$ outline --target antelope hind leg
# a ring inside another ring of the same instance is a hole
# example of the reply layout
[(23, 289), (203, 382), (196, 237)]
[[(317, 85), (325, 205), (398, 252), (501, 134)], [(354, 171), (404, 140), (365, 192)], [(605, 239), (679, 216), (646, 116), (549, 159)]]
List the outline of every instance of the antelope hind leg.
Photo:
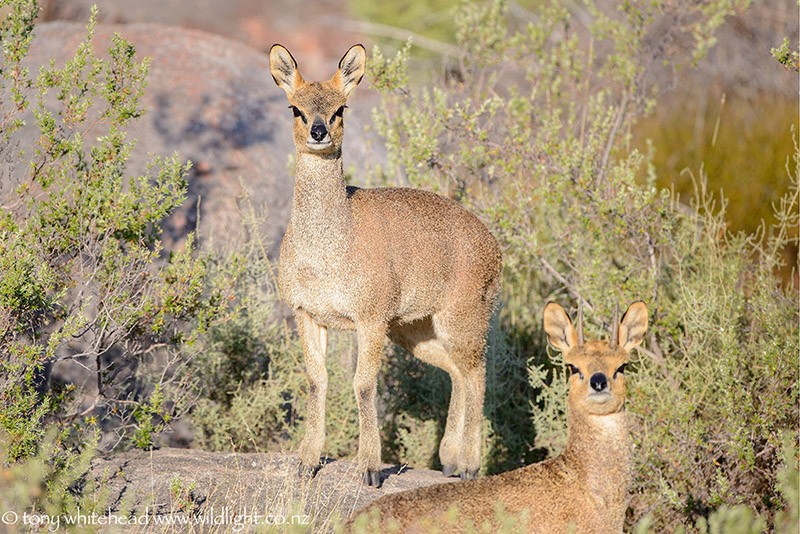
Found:
[(465, 379), (465, 404), (463, 438), (459, 452), (458, 467), (462, 479), (468, 479), (477, 478), (480, 465), (480, 453), (482, 437), (482, 421), (485, 387), (485, 360), (479, 352), (479, 360), (468, 369), (464, 371)]

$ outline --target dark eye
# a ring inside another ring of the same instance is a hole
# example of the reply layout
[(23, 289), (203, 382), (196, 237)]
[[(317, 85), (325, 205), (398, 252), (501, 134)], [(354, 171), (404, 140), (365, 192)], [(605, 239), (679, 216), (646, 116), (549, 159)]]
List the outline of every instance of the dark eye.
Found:
[(624, 371), (627, 366), (627, 363), (625, 363), (618, 367), (616, 371), (615, 370), (614, 378), (616, 378), (616, 375), (621, 373), (624, 374)]
[(567, 364), (568, 367), (572, 375), (578, 374), (581, 379), (583, 379), (583, 375), (577, 367), (571, 364)]
[(293, 112), (294, 117), (299, 117), (302, 119), (303, 123), (307, 124), (307, 120), (304, 114), (295, 106), (290, 106)]
[(348, 106), (341, 106), (333, 115), (328, 123), (332, 125), (337, 117), (343, 117), (343, 115), (344, 109)]

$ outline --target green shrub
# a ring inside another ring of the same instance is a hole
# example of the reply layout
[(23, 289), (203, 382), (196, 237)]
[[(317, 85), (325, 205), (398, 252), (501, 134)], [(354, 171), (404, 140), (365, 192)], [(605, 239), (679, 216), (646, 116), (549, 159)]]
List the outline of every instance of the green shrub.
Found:
[(785, 37), (780, 47), (771, 49), (771, 53), (775, 59), (787, 69), (792, 70), (796, 72), (800, 72), (800, 53), (796, 50), (794, 50), (790, 47), (789, 38)]
[(62, 518), (66, 515), (88, 514), (101, 511), (105, 498), (91, 480), (86, 480), (85, 475), (98, 440), (97, 428), (89, 429), (84, 439), (87, 446), (79, 453), (65, 452), (55, 428), (51, 427), (40, 440), (36, 451), (21, 459), (7, 446), (14, 441), (0, 428), (0, 506), (3, 511), (3, 532), (34, 532), (33, 521), (53, 531), (57, 529), (72, 532), (93, 532), (95, 528), (67, 528)]
[[(781, 534), (787, 534), (797, 532), (800, 527), (798, 516), (800, 509), (800, 485), (797, 466), (797, 450), (794, 444), (794, 438), (787, 434), (782, 453), (782, 466), (778, 473), (778, 485), (787, 505), (785, 510), (778, 512), (775, 517), (774, 532)], [(752, 508), (743, 505), (731, 506), (723, 505), (711, 514), (708, 518), (702, 517), (697, 520), (694, 530), (702, 534), (759, 534), (767, 530), (766, 522), (763, 517), (755, 517)], [(636, 534), (647, 534), (652, 532), (652, 516), (646, 516), (636, 526), (635, 530)], [(685, 532), (684, 528), (680, 527), (675, 532)]]
[[(52, 61), (33, 76), (24, 62), (34, 35), (38, 4), (33, 0), (1, 1), (0, 35), (0, 255), (0, 443), (3, 447), (2, 468), (16, 473), (17, 466), (34, 466), (37, 474), (47, 471), (49, 498), (55, 503), (68, 502), (67, 485), (55, 483), (96, 447), (99, 428), (117, 435), (110, 445), (151, 447), (158, 433), (184, 408), (191, 377), (181, 372), (191, 354), (191, 345), (224, 309), (224, 280), (207, 290), (207, 258), (197, 254), (191, 236), (181, 251), (168, 254), (160, 246), (161, 223), (186, 197), (185, 175), (189, 167), (175, 156), (153, 158), (145, 175), (129, 176), (125, 165), (136, 143), (127, 139), (125, 127), (145, 112), (140, 103), (150, 60), (137, 61), (134, 47), (118, 34), (112, 37), (106, 60), (95, 54), (92, 43), (98, 11), (93, 10), (85, 35), (73, 57), (61, 66)], [(88, 388), (56, 382), (49, 373), (53, 365), (68, 362), (84, 367), (94, 380)], [(20, 494), (15, 511), (22, 512), (28, 505), (50, 510)], [(38, 131), (32, 139), (26, 138), (22, 126), (33, 119)]]

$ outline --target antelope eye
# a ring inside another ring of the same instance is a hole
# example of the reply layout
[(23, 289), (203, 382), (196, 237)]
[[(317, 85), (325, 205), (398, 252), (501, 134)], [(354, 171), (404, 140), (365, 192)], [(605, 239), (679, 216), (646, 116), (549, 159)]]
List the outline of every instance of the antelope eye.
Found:
[(294, 117), (299, 117), (302, 119), (303, 123), (307, 124), (307, 120), (304, 114), (295, 106), (290, 106), (293, 112)]
[(627, 363), (625, 363), (620, 366), (620, 368), (619, 366), (615, 372), (614, 377), (615, 379), (617, 374), (624, 374), (624, 371), (627, 366)]
[(571, 364), (567, 364), (568, 367), (572, 375), (578, 374), (581, 379), (583, 378), (583, 375), (577, 367)]
[(328, 123), (332, 125), (337, 117), (343, 117), (343, 115), (344, 109), (348, 106), (341, 106), (333, 115)]

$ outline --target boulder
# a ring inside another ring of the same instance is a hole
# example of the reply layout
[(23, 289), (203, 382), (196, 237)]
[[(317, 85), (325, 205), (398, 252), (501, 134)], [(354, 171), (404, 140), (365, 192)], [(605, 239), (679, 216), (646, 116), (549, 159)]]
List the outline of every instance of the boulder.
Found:
[[(99, 24), (93, 42), (96, 52), (105, 56), (113, 34), (118, 32), (135, 46), (138, 58), (152, 57), (144, 101), (146, 113), (128, 127), (128, 138), (137, 141), (127, 169), (132, 176), (144, 173), (151, 154), (170, 156), (177, 151), (182, 160), (192, 160), (193, 166), (188, 178), (188, 199), (164, 225), (167, 248), (181, 241), (190, 231), (196, 231), (203, 243), (215, 245), (231, 245), (241, 233), (240, 201), (245, 187), (256, 211), (268, 213), (263, 233), (270, 246), (269, 251), (275, 259), (290, 213), (294, 179), (289, 164), (294, 152), (291, 129), (292, 116), (284, 93), (275, 84), (270, 74), (267, 55), (239, 42), (196, 30), (150, 23), (138, 23), (126, 25)], [(33, 73), (54, 58), (56, 66), (62, 66), (74, 53), (85, 34), (85, 24), (58, 21), (38, 24), (28, 60)], [(376, 96), (361, 88), (351, 97), (346, 117), (347, 125), (344, 159), (346, 170), (351, 164), (362, 171), (380, 159), (364, 137), (364, 129), (370, 122), (370, 110)], [(34, 122), (31, 117), (21, 136), (23, 144), (37, 138)], [(327, 76), (335, 72), (336, 62), (331, 62)]]

